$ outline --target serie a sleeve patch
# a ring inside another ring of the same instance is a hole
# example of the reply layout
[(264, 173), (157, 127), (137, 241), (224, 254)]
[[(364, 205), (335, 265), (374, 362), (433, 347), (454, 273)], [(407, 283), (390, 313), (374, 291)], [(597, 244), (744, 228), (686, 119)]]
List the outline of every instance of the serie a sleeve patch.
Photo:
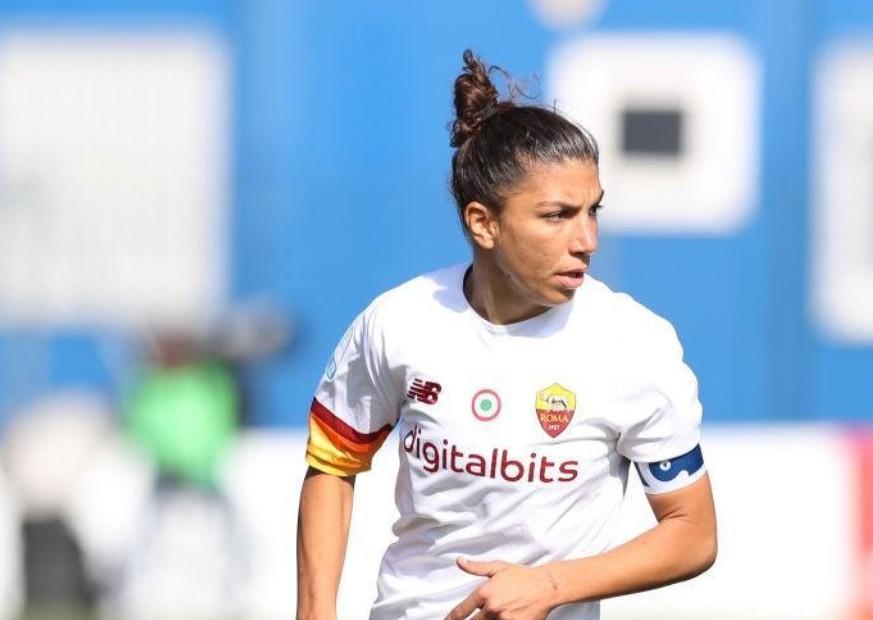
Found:
[(668, 492), (687, 486), (702, 477), (706, 470), (700, 445), (699, 444), (691, 450), (677, 457), (651, 463), (634, 463), (639, 475), (646, 493), (653, 494)]

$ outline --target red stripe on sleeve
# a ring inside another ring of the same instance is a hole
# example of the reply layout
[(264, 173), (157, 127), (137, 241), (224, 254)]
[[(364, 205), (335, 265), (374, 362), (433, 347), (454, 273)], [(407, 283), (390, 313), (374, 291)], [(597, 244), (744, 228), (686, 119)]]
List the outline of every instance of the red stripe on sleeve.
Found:
[(319, 420), (341, 436), (351, 441), (361, 444), (368, 444), (380, 440), (391, 431), (392, 426), (387, 424), (376, 431), (369, 433), (362, 433), (358, 431), (333, 414), (333, 413), (314, 398), (311, 405), (311, 413)]

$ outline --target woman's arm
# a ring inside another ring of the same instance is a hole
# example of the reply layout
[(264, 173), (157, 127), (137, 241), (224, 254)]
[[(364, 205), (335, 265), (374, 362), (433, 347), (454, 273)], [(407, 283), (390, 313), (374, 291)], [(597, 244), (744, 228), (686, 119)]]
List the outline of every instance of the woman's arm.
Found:
[(309, 467), (301, 491), (298, 521), (297, 544), (297, 570), (298, 576), (297, 620), (334, 620), (336, 616), (336, 598), (348, 539), (355, 477), (351, 476), (343, 477), (324, 473)]
[(714, 563), (717, 551), (715, 514), (708, 474), (685, 488), (667, 493), (647, 496), (658, 521), (656, 526), (630, 541), (603, 554), (581, 559), (558, 562), (535, 567), (528, 567), (500, 562), (478, 562), (459, 560), (459, 566), (465, 571), (490, 578), (448, 614), (447, 620), (463, 620), (476, 609), (482, 609), (482, 618), (497, 619), (524, 618), (540, 619), (546, 617), (550, 610), (562, 604), (595, 600), (654, 588), (691, 578), (705, 571)]

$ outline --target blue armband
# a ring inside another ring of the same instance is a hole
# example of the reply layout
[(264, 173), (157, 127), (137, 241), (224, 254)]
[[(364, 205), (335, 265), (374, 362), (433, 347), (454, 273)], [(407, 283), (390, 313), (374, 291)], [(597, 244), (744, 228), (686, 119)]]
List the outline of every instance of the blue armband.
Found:
[(679, 489), (692, 483), (702, 477), (706, 470), (701, 449), (698, 445), (690, 451), (674, 458), (652, 463), (634, 463), (639, 475), (646, 493), (661, 493)]

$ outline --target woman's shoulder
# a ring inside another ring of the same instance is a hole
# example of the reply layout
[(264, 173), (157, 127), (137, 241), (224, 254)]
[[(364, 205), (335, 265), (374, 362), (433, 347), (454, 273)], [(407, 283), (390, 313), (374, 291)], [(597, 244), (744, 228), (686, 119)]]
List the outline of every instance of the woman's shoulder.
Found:
[(375, 298), (362, 313), (371, 320), (382, 323), (404, 323), (410, 321), (419, 321), (430, 313), (445, 310), (463, 310), (463, 297), (462, 286), (463, 276), (467, 265), (459, 264), (419, 275), (385, 291)]
[(617, 338), (638, 345), (665, 343), (676, 339), (675, 329), (669, 321), (646, 306), (628, 293), (614, 290), (603, 282), (586, 276), (587, 281), (585, 286), (591, 286), (588, 297), (593, 301), (590, 305), (597, 316), (596, 323), (614, 333)]

